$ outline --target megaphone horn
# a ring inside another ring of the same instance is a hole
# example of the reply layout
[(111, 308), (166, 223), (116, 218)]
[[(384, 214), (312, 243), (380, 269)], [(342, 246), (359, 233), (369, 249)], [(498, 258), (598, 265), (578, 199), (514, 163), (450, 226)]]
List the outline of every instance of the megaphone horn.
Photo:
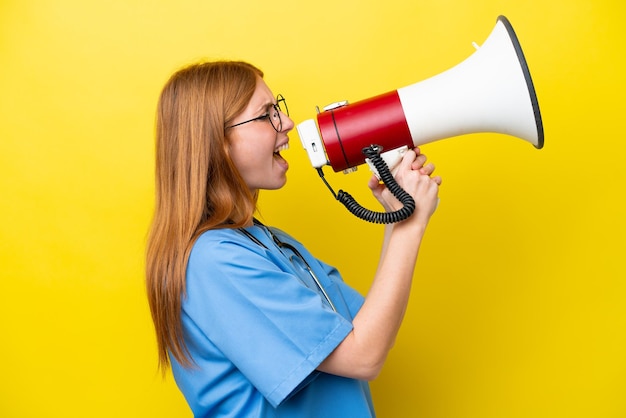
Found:
[(318, 169), (328, 164), (336, 171), (347, 170), (364, 163), (366, 158), (362, 150), (375, 143), (386, 151), (404, 147), (413, 147), (446, 138), (467, 134), (488, 132), (506, 134), (528, 141), (538, 149), (543, 148), (544, 138), (542, 121), (534, 87), (522, 49), (511, 25), (506, 17), (499, 16), (495, 27), (482, 46), (467, 59), (451, 69), (423, 81), (371, 98), (350, 104), (343, 102), (327, 107), (317, 115), (317, 126), (313, 118), (297, 125), (299, 136), (313, 166)]

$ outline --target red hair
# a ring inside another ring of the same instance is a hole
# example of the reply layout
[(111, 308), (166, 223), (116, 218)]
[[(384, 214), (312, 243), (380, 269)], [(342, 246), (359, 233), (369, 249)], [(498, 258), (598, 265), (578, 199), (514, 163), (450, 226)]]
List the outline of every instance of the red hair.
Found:
[(259, 69), (245, 62), (219, 61), (191, 65), (174, 73), (165, 86), (159, 98), (156, 121), (156, 182), (155, 211), (148, 238), (146, 260), (146, 283), (149, 304), (156, 333), (160, 366), (164, 372), (170, 364), (170, 355), (183, 365), (190, 366), (189, 354), (184, 342), (181, 318), (181, 308), (185, 290), (185, 274), (189, 255), (195, 239), (206, 230), (225, 227), (236, 228), (250, 224), (256, 207), (257, 194), (250, 191), (235, 167), (229, 155), (225, 127), (246, 108), (254, 92), (258, 78), (264, 76)]

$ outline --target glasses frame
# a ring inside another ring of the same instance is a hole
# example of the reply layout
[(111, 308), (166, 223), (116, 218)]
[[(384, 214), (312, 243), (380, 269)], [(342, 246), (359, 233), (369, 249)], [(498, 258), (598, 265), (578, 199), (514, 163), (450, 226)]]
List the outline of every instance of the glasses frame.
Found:
[[(276, 104), (272, 104), (272, 108), (277, 111), (278, 121), (278, 127), (274, 125), (273, 118), (269, 112), (257, 117), (225, 127), (225, 129), (233, 128), (238, 126), (259, 120), (267, 119), (276, 132), (280, 132), (282, 129), (282, 119), (280, 115), (282, 112), (289, 117), (289, 113), (285, 98), (281, 93), (276, 96)], [(281, 106), (281, 104), (285, 107), (284, 112)]]

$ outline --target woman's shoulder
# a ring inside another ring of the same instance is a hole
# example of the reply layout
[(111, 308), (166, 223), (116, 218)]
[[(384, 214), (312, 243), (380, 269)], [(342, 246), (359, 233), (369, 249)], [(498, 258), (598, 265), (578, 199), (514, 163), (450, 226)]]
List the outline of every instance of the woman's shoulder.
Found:
[(279, 228), (274, 226), (266, 226), (267, 229), (271, 231), (271, 233), (278, 237), (281, 241), (290, 242), (288, 243), (302, 245), (300, 241), (290, 234)]
[(241, 234), (237, 229), (233, 228), (216, 228), (218, 229), (213, 229), (202, 232), (198, 237), (194, 245), (202, 245), (209, 244), (214, 242), (227, 241), (238, 241), (241, 236)]
[(196, 255), (204, 255), (208, 252), (214, 255), (220, 253), (230, 254), (238, 248), (251, 248), (247, 239), (239, 230), (231, 228), (221, 228), (206, 231), (200, 234), (192, 246), (191, 255), (192, 259)]
[(232, 273), (233, 269), (239, 269), (248, 266), (263, 255), (256, 246), (248, 240), (242, 232), (236, 229), (221, 228), (203, 232), (196, 240), (192, 247), (188, 258), (187, 267), (188, 280), (198, 275), (203, 278), (206, 274), (216, 275)]

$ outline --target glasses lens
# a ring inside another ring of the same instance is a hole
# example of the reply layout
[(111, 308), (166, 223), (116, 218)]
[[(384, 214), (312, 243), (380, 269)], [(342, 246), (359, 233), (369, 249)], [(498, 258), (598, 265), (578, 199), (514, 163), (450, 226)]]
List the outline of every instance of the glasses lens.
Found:
[(269, 118), (272, 125), (274, 129), (279, 133), (282, 129), (282, 122), (280, 112), (284, 113), (288, 116), (289, 115), (287, 106), (284, 98), (280, 93), (277, 97), (277, 102), (270, 110)]
[(281, 119), (278, 105), (272, 105), (269, 111), (269, 120), (273, 127), (277, 132), (280, 132), (282, 128), (282, 121)]
[(289, 116), (289, 111), (286, 102), (285, 98), (281, 95), (283, 94), (278, 94), (276, 98), (277, 100), (277, 105), (281, 112), (282, 112), (288, 116)]

